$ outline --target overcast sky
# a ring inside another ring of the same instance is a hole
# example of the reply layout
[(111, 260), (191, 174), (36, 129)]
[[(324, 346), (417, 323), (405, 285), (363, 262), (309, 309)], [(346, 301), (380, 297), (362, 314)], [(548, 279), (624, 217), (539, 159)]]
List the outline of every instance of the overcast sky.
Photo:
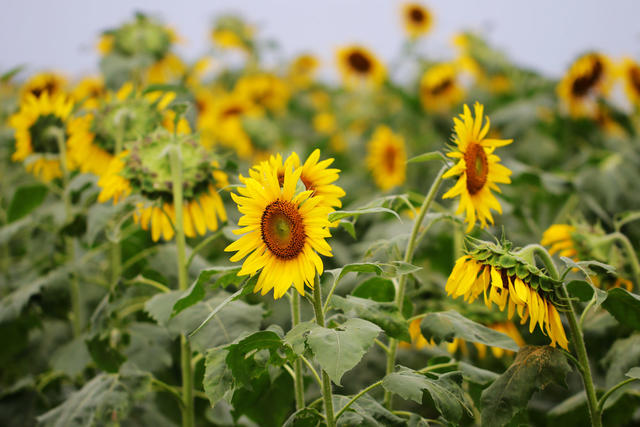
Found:
[[(393, 58), (402, 42), (403, 33), (399, 18), (400, 1), (382, 0), (239, 0), (232, 1), (120, 0), (2, 0), (2, 12), (0, 16), (0, 71), (25, 63), (30, 71), (49, 68), (74, 74), (91, 72), (97, 69), (97, 55), (93, 46), (100, 31), (117, 25), (138, 10), (159, 16), (174, 27), (187, 43), (179, 50), (188, 58), (193, 58), (207, 49), (210, 24), (216, 14), (229, 11), (239, 12), (250, 21), (257, 23), (260, 33), (279, 42), (286, 56), (310, 49), (331, 64), (334, 49), (344, 43), (357, 42), (365, 44), (386, 60)], [(550, 75), (559, 75), (576, 55), (589, 49), (599, 49), (617, 58), (626, 55), (640, 58), (640, 2), (632, 0), (601, 1), (595, 0), (540, 0), (534, 1), (492, 0), (474, 1), (433, 0), (422, 2), (433, 11), (436, 20), (434, 31), (422, 48), (438, 57), (450, 56), (450, 40), (453, 33), (462, 29), (479, 30), (496, 45), (502, 48), (518, 63), (532, 67)]]

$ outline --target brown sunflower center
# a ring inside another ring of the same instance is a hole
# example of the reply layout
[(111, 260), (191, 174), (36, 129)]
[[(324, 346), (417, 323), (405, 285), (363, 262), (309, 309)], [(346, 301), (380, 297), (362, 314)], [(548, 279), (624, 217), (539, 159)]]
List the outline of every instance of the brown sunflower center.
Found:
[(574, 96), (578, 97), (582, 97), (588, 94), (589, 90), (598, 83), (603, 73), (603, 64), (599, 59), (595, 59), (590, 72), (575, 79), (572, 85), (572, 92)]
[(221, 115), (223, 118), (227, 118), (241, 114), (243, 111), (242, 107), (238, 106), (231, 106), (222, 111)]
[(476, 143), (472, 143), (468, 146), (464, 156), (466, 166), (467, 182), (466, 184), (468, 192), (472, 195), (480, 191), (484, 186), (487, 180), (488, 172), (488, 160), (485, 152), (482, 146)]
[(409, 16), (411, 20), (415, 23), (422, 23), (424, 22), (426, 18), (425, 14), (423, 10), (417, 7), (414, 7), (409, 10)]
[(371, 60), (365, 55), (359, 51), (352, 51), (348, 56), (348, 61), (351, 67), (356, 71), (360, 73), (365, 74), (369, 72), (372, 67)]
[(278, 258), (284, 260), (288, 260), (296, 258), (303, 250), (306, 238), (305, 230), (302, 216), (300, 214), (296, 205), (289, 201), (277, 200), (267, 206), (264, 211), (261, 220), (261, 231), (262, 239), (272, 254)]
[(389, 173), (393, 173), (396, 169), (396, 165), (398, 157), (398, 152), (396, 148), (392, 145), (388, 145), (384, 150), (383, 159), (383, 163), (385, 168)]
[(58, 88), (58, 86), (54, 79), (50, 79), (52, 80), (47, 80), (47, 82), (43, 85), (39, 87), (37, 87), (31, 90), (31, 93), (37, 98), (44, 93), (52, 94), (56, 92)]
[(451, 78), (447, 78), (431, 88), (430, 90), (431, 94), (435, 96), (439, 95), (443, 93), (448, 89), (453, 86), (453, 81)]
[(636, 92), (640, 93), (640, 67), (634, 66), (629, 71), (629, 77), (633, 87), (634, 88)]

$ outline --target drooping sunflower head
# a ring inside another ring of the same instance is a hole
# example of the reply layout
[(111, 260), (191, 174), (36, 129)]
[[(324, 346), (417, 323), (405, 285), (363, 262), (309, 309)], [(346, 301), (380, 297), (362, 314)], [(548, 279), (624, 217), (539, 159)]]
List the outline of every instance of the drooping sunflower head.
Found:
[(405, 30), (410, 38), (414, 39), (427, 34), (431, 30), (433, 23), (433, 17), (430, 11), (426, 7), (419, 3), (408, 3), (403, 5), (402, 10), (402, 14)]
[(457, 298), (461, 296), (470, 303), (482, 295), (486, 306), (490, 308), (494, 302), (502, 312), (507, 307), (509, 320), (517, 312), (523, 325), (529, 318), (529, 331), (532, 332), (538, 324), (541, 331), (550, 337), (552, 346), (559, 345), (567, 350), (568, 343), (557, 308), (564, 309), (567, 305), (563, 296), (561, 282), (553, 280), (549, 275), (521, 257), (517, 252), (511, 250), (510, 245), (476, 241), (471, 243), (466, 255), (458, 259), (447, 281), (445, 289), (448, 295)]
[(158, 60), (163, 58), (167, 53), (176, 37), (173, 31), (155, 20), (141, 13), (137, 13), (134, 20), (125, 23), (118, 28), (107, 31), (103, 37), (107, 37), (108, 42), (101, 43), (102, 48), (99, 50), (109, 53), (117, 53), (121, 55), (129, 57), (141, 55), (148, 56)]
[(435, 65), (426, 70), (420, 81), (420, 99), (425, 110), (432, 112), (438, 112), (447, 111), (461, 102), (464, 96), (464, 90), (458, 80), (458, 72), (455, 66), (447, 63)]
[(406, 178), (406, 164), (407, 158), (403, 136), (394, 133), (388, 126), (382, 125), (377, 127), (367, 147), (368, 154), (366, 160), (367, 166), (372, 173), (376, 184), (381, 190), (385, 191), (403, 184)]
[(333, 209), (322, 203), (322, 196), (314, 195), (311, 190), (297, 191), (302, 168), (294, 168), (286, 161), (281, 185), (278, 175), (278, 169), (269, 162), (264, 162), (247, 178), (241, 178), (245, 186), (238, 189), (238, 195), (232, 193), (232, 197), (243, 215), (237, 223), (241, 228), (233, 232), (242, 236), (224, 250), (237, 252), (231, 257), (231, 261), (238, 261), (246, 257), (239, 275), (259, 275), (254, 291), (259, 291), (264, 295), (274, 289), (274, 299), (282, 297), (292, 285), (299, 293), (304, 294), (305, 284), (313, 289), (315, 276), (323, 273), (323, 264), (319, 255), (332, 256), (331, 248), (325, 239), (330, 237), (328, 215)]
[(49, 92), (43, 92), (39, 97), (29, 94), (21, 101), (20, 110), (9, 118), (9, 124), (15, 131), (15, 151), (12, 156), (12, 161), (24, 161), (27, 170), (46, 182), (63, 175), (60, 165), (60, 139), (65, 140), (67, 131), (67, 123), (73, 107), (73, 101), (65, 95), (61, 94), (50, 96)]
[(566, 74), (558, 85), (557, 90), (558, 95), (571, 116), (576, 117), (596, 117), (598, 110), (598, 98), (607, 95), (612, 85), (612, 66), (610, 60), (604, 55), (595, 52), (584, 55), (576, 60), (571, 66)]
[(86, 77), (81, 80), (74, 88), (71, 92), (71, 96), (75, 102), (83, 108), (89, 110), (96, 109), (107, 94), (107, 92), (104, 81), (101, 77)]
[(234, 90), (239, 97), (251, 100), (255, 105), (264, 107), (269, 110), (278, 111), (282, 111), (287, 105), (290, 95), (290, 91), (286, 83), (274, 74), (264, 73), (241, 77), (238, 81)]
[(376, 86), (382, 84), (386, 77), (386, 70), (383, 64), (377, 59), (373, 53), (364, 47), (355, 45), (342, 48), (337, 51), (337, 57), (338, 67), (344, 82), (348, 86), (352, 86), (359, 83), (365, 83), (372, 84)]
[(454, 134), (452, 138), (455, 145), (454, 150), (447, 154), (451, 158), (457, 159), (457, 163), (444, 174), (444, 178), (458, 176), (456, 184), (444, 194), (443, 198), (460, 197), (457, 213), (465, 213), (465, 220), (468, 224), (467, 232), (471, 231), (477, 219), (483, 228), (494, 221), (490, 209), (502, 213), (500, 204), (491, 191), (501, 192), (497, 183), (510, 183), (511, 170), (500, 164), (500, 158), (494, 154), (494, 148), (510, 144), (512, 140), (506, 140), (486, 138), (489, 131), (490, 125), (488, 116), (483, 126), (483, 106), (477, 102), (474, 107), (475, 117), (471, 113), (470, 109), (464, 104), (464, 112), (458, 118), (454, 118)]
[(37, 98), (46, 93), (52, 98), (64, 92), (67, 85), (67, 80), (60, 74), (52, 72), (44, 72), (33, 75), (25, 82), (21, 89), (21, 97), (23, 100), (30, 94)]
[(316, 72), (320, 64), (319, 60), (313, 54), (301, 54), (294, 59), (289, 66), (288, 75), (288, 79), (294, 88), (303, 89), (311, 85), (315, 77)]
[(628, 98), (635, 107), (640, 106), (640, 64), (631, 58), (625, 58), (623, 61), (619, 71), (623, 79), (625, 92)]
[(211, 33), (211, 37), (214, 43), (219, 47), (225, 49), (232, 49), (251, 50), (253, 43), (254, 29), (246, 23), (239, 17), (234, 15), (222, 15), (217, 18)]

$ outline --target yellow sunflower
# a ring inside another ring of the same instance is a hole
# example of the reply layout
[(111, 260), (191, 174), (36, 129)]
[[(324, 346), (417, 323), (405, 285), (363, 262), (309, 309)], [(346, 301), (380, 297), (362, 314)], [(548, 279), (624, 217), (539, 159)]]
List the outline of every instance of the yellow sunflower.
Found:
[(494, 223), (490, 208), (501, 214), (501, 205), (490, 190), (501, 192), (496, 183), (510, 184), (511, 171), (500, 163), (500, 158), (493, 153), (495, 148), (512, 143), (512, 139), (506, 140), (486, 138), (490, 127), (489, 117), (486, 117), (486, 122), (483, 127), (483, 106), (477, 102), (474, 107), (475, 113), (474, 119), (468, 106), (464, 104), (464, 112), (459, 118), (454, 118), (454, 130), (453, 141), (457, 146), (457, 150), (446, 155), (460, 161), (444, 174), (446, 178), (460, 175), (455, 185), (443, 195), (443, 198), (452, 198), (460, 195), (460, 201), (456, 214), (465, 213), (465, 220), (468, 224), (467, 232), (471, 231), (477, 218), (483, 228), (489, 223)]
[(211, 33), (211, 37), (214, 43), (219, 47), (225, 49), (231, 49), (250, 50), (253, 43), (254, 30), (251, 26), (246, 24), (241, 18), (233, 15), (223, 15), (218, 18)]
[(312, 122), (314, 130), (320, 134), (329, 135), (333, 134), (337, 128), (335, 115), (329, 112), (322, 112), (315, 115)]
[(25, 82), (21, 89), (21, 98), (25, 99), (29, 94), (33, 95), (37, 98), (44, 93), (48, 93), (50, 98), (52, 98), (64, 92), (67, 84), (67, 80), (62, 75), (51, 72), (43, 72), (34, 75)]
[(382, 125), (377, 127), (372, 137), (367, 146), (368, 154), (366, 161), (367, 166), (372, 173), (376, 184), (381, 190), (385, 191), (403, 184), (406, 178), (406, 164), (407, 158), (405, 148), (404, 138), (401, 135), (395, 134), (388, 126)]
[(549, 252), (552, 255), (556, 253), (564, 257), (575, 258), (577, 254), (576, 244), (572, 238), (572, 234), (576, 231), (576, 227), (568, 224), (552, 224), (543, 234), (541, 244), (544, 246), (550, 247)]
[(99, 53), (104, 56), (112, 52), (114, 44), (114, 38), (113, 34), (109, 33), (103, 33), (100, 37), (96, 45), (96, 48)]
[(425, 71), (420, 81), (420, 99), (423, 106), (428, 112), (438, 112), (447, 111), (461, 102), (464, 96), (464, 90), (458, 80), (458, 71), (452, 64), (445, 63), (434, 65)]
[(174, 82), (179, 82), (186, 73), (187, 71), (187, 67), (183, 61), (174, 53), (167, 53), (164, 57), (152, 64), (146, 71), (146, 82), (149, 84), (162, 84)]
[(337, 59), (338, 67), (344, 82), (348, 87), (358, 83), (368, 83), (376, 86), (382, 84), (386, 77), (386, 70), (383, 64), (377, 59), (373, 53), (364, 47), (355, 45), (342, 48), (337, 51)]
[(298, 89), (303, 89), (309, 87), (314, 80), (316, 71), (319, 66), (319, 60), (314, 56), (310, 54), (303, 54), (296, 57), (289, 66), (288, 75), (288, 80), (292, 85), (294, 87)]
[(265, 73), (245, 76), (240, 78), (237, 83), (234, 92), (240, 97), (251, 100), (255, 105), (264, 107), (269, 110), (280, 111), (286, 107), (290, 96), (290, 92), (286, 83), (281, 79), (273, 74)]
[(609, 59), (604, 55), (597, 53), (589, 53), (577, 59), (571, 66), (567, 73), (560, 82), (557, 87), (557, 94), (572, 117), (596, 117), (598, 110), (598, 98), (607, 95), (612, 85), (612, 65)]
[(319, 255), (332, 256), (331, 248), (325, 239), (330, 236), (328, 216), (332, 209), (327, 206), (322, 206), (322, 196), (313, 196), (313, 191), (308, 190), (296, 193), (296, 189), (302, 170), (288, 167), (284, 170), (283, 183), (281, 187), (278, 178), (278, 171), (267, 163), (261, 167), (259, 179), (252, 177), (243, 179), (245, 186), (238, 189), (239, 196), (232, 193), (232, 197), (237, 204), (240, 212), (244, 214), (237, 223), (241, 228), (233, 232), (243, 235), (224, 250), (237, 252), (229, 259), (235, 262), (247, 257), (238, 276), (260, 274), (254, 292), (260, 291), (263, 296), (273, 289), (275, 299), (282, 297), (292, 285), (304, 296), (305, 285), (313, 288), (315, 275), (323, 273), (323, 263)]
[(636, 106), (640, 105), (640, 65), (634, 60), (630, 58), (625, 58), (622, 63), (620, 70), (624, 84), (625, 93), (630, 101)]
[[(44, 91), (38, 98), (29, 92), (20, 104), (20, 110), (9, 118), (9, 125), (15, 129), (15, 151), (12, 156), (12, 161), (25, 161), (25, 169), (46, 182), (62, 176), (62, 171), (60, 161), (59, 141), (52, 131), (54, 129), (65, 134), (68, 119), (73, 108), (73, 101), (65, 95), (61, 94), (50, 96), (49, 92)], [(68, 157), (68, 153), (63, 154)]]
[(246, 117), (260, 117), (263, 113), (262, 109), (255, 105), (252, 100), (233, 91), (232, 93), (219, 96), (212, 107), (210, 126), (213, 132), (213, 141), (217, 142), (224, 146), (234, 149), (238, 156), (243, 159), (249, 159), (255, 152), (251, 139), (243, 127), (243, 119)]
[(410, 38), (414, 39), (426, 34), (431, 30), (433, 23), (433, 18), (431, 12), (424, 6), (418, 3), (408, 3), (403, 5), (402, 10), (402, 14), (405, 30)]
[(107, 92), (104, 81), (101, 77), (86, 77), (81, 80), (74, 88), (71, 92), (71, 96), (76, 103), (86, 109), (94, 109), (98, 107), (102, 99), (106, 96)]

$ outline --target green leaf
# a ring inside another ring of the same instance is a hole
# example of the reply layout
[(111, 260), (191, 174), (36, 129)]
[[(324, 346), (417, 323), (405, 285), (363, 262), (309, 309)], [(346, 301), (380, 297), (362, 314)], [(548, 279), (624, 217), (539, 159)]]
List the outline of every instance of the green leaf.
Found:
[(605, 387), (610, 388), (619, 383), (627, 378), (626, 374), (635, 367), (640, 366), (640, 334), (634, 334), (628, 337), (616, 340), (606, 354), (601, 360), (602, 365), (606, 368)]
[[(608, 264), (593, 260), (587, 261), (581, 261), (577, 262), (569, 258), (565, 257), (559, 257), (565, 264), (569, 268), (575, 268), (581, 270), (585, 275), (590, 276), (597, 274), (603, 271), (611, 275), (616, 275), (616, 271), (614, 267)], [(594, 270), (593, 267), (597, 267), (599, 269)]]
[(423, 403), (424, 392), (426, 391), (431, 397), (437, 410), (442, 414), (445, 419), (454, 422), (459, 421), (465, 410), (470, 416), (473, 412), (470, 410), (464, 397), (464, 393), (460, 386), (462, 382), (462, 376), (460, 372), (453, 372), (442, 374), (433, 374), (436, 378), (434, 379), (428, 376), (406, 368), (402, 367), (398, 371), (385, 376), (382, 384), (385, 389), (406, 399), (410, 399), (419, 404)]
[(365, 273), (374, 273), (377, 275), (381, 275), (383, 271), (382, 267), (376, 263), (355, 263), (351, 264), (347, 264), (340, 268), (329, 270), (324, 271), (330, 274), (334, 277), (334, 280), (341, 280), (344, 276), (350, 272)]
[(221, 398), (230, 401), (232, 393), (235, 388), (232, 372), (227, 365), (226, 360), (229, 351), (223, 347), (211, 348), (206, 354), (205, 363), (205, 371), (203, 381), (204, 391), (213, 407)]
[(329, 214), (329, 221), (332, 222), (340, 220), (345, 218), (352, 217), (356, 218), (363, 214), (380, 213), (389, 213), (394, 215), (398, 220), (402, 222), (400, 216), (394, 211), (390, 209), (382, 207), (371, 207), (369, 208), (364, 208), (352, 210), (335, 211)]
[[(225, 277), (230, 274), (235, 277), (240, 270), (240, 267), (234, 266), (219, 266), (201, 270), (198, 277), (189, 288), (185, 291), (181, 297), (174, 305), (171, 317), (173, 317), (183, 310), (191, 306), (204, 299), (205, 295), (204, 285), (214, 276), (220, 273), (226, 273)], [(215, 284), (213, 288), (214, 289), (226, 282), (220, 281)]]
[(519, 347), (509, 336), (472, 321), (464, 317), (456, 311), (451, 310), (444, 312), (428, 313), (422, 320), (420, 325), (422, 334), (427, 340), (432, 339), (438, 344), (443, 341), (452, 342), (454, 338), (461, 338), (469, 342), (476, 342), (513, 351), (517, 351)]
[(117, 373), (120, 367), (127, 358), (116, 349), (110, 346), (110, 343), (108, 338), (103, 339), (98, 336), (96, 336), (86, 342), (88, 350), (93, 360), (100, 369), (110, 373)]
[(133, 322), (128, 326), (127, 330), (129, 337), (129, 344), (123, 352), (127, 359), (124, 366), (133, 366), (138, 370), (152, 372), (156, 372), (171, 367), (172, 363), (172, 359), (170, 351), (171, 345), (171, 338), (165, 327), (148, 322)]
[[(364, 394), (353, 403), (341, 416), (337, 421), (337, 426), (404, 426), (406, 424), (402, 418), (395, 415), (384, 407), (373, 398), (366, 394)], [(351, 399), (346, 396), (333, 395), (334, 411), (336, 413), (342, 409)]]
[(25, 67), (24, 65), (20, 65), (13, 68), (12, 68), (0, 75), (0, 82), (5, 83), (9, 82), (14, 76), (22, 71)]
[(633, 328), (636, 330), (640, 330), (640, 297), (621, 288), (613, 288), (608, 291), (607, 299), (603, 302), (602, 306), (622, 324)]
[(50, 364), (53, 370), (61, 371), (70, 377), (74, 377), (83, 371), (87, 365), (91, 361), (91, 357), (88, 352), (86, 344), (83, 337), (79, 336), (62, 346), (56, 349), (51, 356)]
[(483, 391), (481, 398), (482, 420), (482, 425), (500, 426), (508, 424), (518, 413), (526, 409), (528, 403), (534, 392), (543, 389), (551, 383), (565, 385), (565, 376), (572, 370), (561, 350), (548, 346), (525, 346), (518, 352), (512, 365), (490, 386)]
[(235, 380), (247, 386), (250, 386), (251, 378), (255, 376), (256, 369), (260, 370), (264, 370), (264, 366), (255, 361), (253, 357), (248, 357), (248, 353), (255, 355), (256, 351), (263, 350), (268, 350), (271, 356), (270, 361), (278, 361), (279, 356), (276, 351), (283, 346), (283, 342), (280, 336), (274, 332), (266, 330), (253, 333), (237, 343), (227, 346), (228, 353), (226, 358), (226, 362), (233, 375)]
[(440, 152), (438, 151), (431, 152), (427, 152), (411, 158), (406, 163), (417, 163), (430, 161), (437, 160), (443, 160), (446, 162), (450, 161)]
[(249, 386), (237, 389), (234, 394), (232, 400), (234, 419), (244, 415), (261, 427), (280, 427), (294, 408), (294, 390), (292, 377), (282, 370), (281, 370), (272, 376), (266, 371), (252, 379)]
[(341, 220), (338, 225), (345, 229), (350, 236), (354, 239), (356, 239), (356, 236), (355, 227), (353, 223), (349, 221)]
[(458, 365), (463, 375), (463, 378), (469, 382), (483, 386), (487, 386), (498, 378), (500, 376), (497, 373), (474, 366), (465, 362), (459, 362)]
[(308, 334), (307, 343), (313, 352), (319, 364), (327, 373), (333, 382), (340, 385), (340, 380), (343, 374), (354, 367), (361, 359), (371, 346), (381, 330), (377, 325), (362, 319), (348, 319), (345, 323), (334, 329), (320, 327), (312, 329)]
[(601, 305), (606, 299), (608, 295), (607, 292), (601, 289), (597, 288), (590, 283), (586, 281), (582, 280), (573, 280), (566, 285), (568, 291), (571, 296), (577, 297), (580, 301), (585, 302), (590, 301), (595, 293), (596, 299), (595, 306), (597, 307)]
[(385, 272), (385, 276), (390, 277), (397, 277), (408, 274), (412, 274), (422, 269), (422, 267), (416, 266), (412, 264), (401, 261), (392, 261), (390, 265), (392, 267), (387, 271)]
[(39, 184), (31, 185), (19, 187), (15, 192), (7, 211), (7, 222), (10, 223), (22, 218), (30, 213), (35, 209), (42, 204), (48, 193), (48, 189), (46, 186)]
[(640, 379), (640, 367), (635, 367), (631, 369), (625, 374), (628, 377), (636, 379)]
[(395, 338), (404, 341), (411, 342), (408, 326), (408, 322), (400, 312), (396, 304), (392, 302), (380, 303), (372, 300), (355, 297), (349, 295), (345, 298), (334, 296), (331, 301), (331, 305), (343, 311), (349, 317), (357, 317), (371, 322), (382, 328), (389, 337)]
[(392, 302), (395, 298), (395, 288), (392, 281), (386, 278), (378, 277), (371, 277), (356, 287), (352, 293), (353, 296), (361, 298), (365, 298), (380, 302)]
[(284, 342), (290, 346), (295, 354), (302, 355), (305, 353), (306, 347), (306, 340), (308, 335), (312, 329), (321, 327), (313, 321), (305, 321), (307, 322), (302, 322), (295, 326), (285, 335)]
[(314, 408), (307, 407), (293, 413), (285, 422), (282, 427), (317, 427), (320, 423), (323, 418), (321, 414)]
[(174, 306), (177, 301), (182, 295), (182, 291), (172, 291), (165, 293), (160, 293), (155, 295), (146, 302), (144, 308), (147, 313), (160, 325), (166, 326), (170, 318)]

